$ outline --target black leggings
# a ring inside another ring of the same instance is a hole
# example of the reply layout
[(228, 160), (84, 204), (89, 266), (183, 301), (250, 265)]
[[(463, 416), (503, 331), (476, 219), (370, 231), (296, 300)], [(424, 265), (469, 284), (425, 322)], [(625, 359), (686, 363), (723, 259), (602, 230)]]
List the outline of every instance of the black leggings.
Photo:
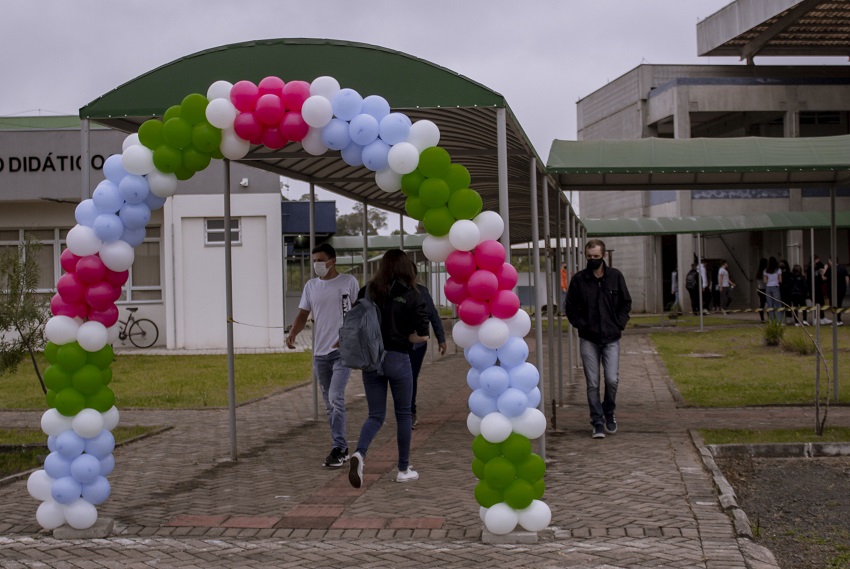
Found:
[(757, 292), (759, 299), (759, 306), (761, 310), (759, 313), (760, 320), (763, 322), (765, 319), (765, 315), (764, 310), (766, 306), (766, 293), (765, 289), (756, 289), (759, 291)]

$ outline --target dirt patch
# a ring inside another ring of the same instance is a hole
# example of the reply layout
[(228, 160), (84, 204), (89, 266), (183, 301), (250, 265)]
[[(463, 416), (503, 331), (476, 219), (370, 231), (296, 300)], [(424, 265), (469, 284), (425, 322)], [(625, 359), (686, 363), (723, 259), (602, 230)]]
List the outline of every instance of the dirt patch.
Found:
[(717, 459), (717, 463), (737, 493), (739, 505), (748, 515), (756, 541), (773, 552), (782, 568), (817, 569), (850, 568), (850, 457), (833, 458), (785, 459)]

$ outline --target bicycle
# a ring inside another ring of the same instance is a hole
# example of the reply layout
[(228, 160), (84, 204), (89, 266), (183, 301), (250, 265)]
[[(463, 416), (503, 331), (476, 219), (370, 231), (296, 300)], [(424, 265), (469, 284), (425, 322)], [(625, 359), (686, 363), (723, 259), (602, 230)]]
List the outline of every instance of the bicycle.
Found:
[(119, 330), (118, 338), (122, 341), (129, 339), (132, 344), (138, 348), (149, 348), (158, 340), (158, 329), (155, 323), (148, 319), (138, 319), (134, 318), (134, 314), (139, 308), (125, 308), (130, 314), (127, 320), (119, 320), (119, 323), (123, 325)]

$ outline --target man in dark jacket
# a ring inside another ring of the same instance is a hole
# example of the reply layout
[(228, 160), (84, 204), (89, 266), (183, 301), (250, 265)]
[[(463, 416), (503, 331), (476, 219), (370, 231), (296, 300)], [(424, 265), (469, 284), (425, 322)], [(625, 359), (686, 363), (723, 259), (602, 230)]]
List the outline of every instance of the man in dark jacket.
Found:
[[(615, 415), (619, 360), (619, 338), (629, 319), (631, 300), (622, 272), (607, 266), (604, 261), (605, 245), (601, 240), (591, 239), (585, 246), (585, 256), (587, 260), (587, 268), (575, 274), (569, 285), (566, 301), (566, 313), (570, 322), (578, 331), (580, 339), (580, 349), (587, 386), (587, 396), (594, 438), (605, 438), (605, 433), (614, 434), (617, 430)], [(600, 401), (600, 364), (604, 369), (605, 399)]]

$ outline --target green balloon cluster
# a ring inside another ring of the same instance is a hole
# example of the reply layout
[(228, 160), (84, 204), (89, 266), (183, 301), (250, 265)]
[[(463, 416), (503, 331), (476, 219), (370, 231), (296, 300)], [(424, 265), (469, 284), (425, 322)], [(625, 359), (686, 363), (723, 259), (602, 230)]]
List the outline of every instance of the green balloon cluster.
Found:
[(427, 233), (439, 237), (447, 235), (453, 223), (459, 219), (472, 219), (482, 210), (483, 204), (480, 195), (469, 187), (471, 179), (468, 170), (460, 164), (453, 164), (447, 151), (439, 147), (429, 147), (420, 154), (418, 169), (402, 177), (402, 191), (407, 196), (405, 208), (409, 216), (422, 221)]
[(107, 386), (112, 378), (111, 366), (114, 356), (112, 347), (108, 345), (96, 352), (87, 352), (76, 342), (60, 345), (48, 342), (45, 348), (45, 357), (50, 365), (45, 370), (43, 379), (47, 390), (46, 398), (49, 407), (56, 408), (63, 416), (74, 416), (86, 408), (93, 408), (100, 412), (108, 411), (114, 404), (115, 398), (113, 391)]
[(209, 101), (204, 95), (195, 93), (186, 96), (180, 104), (170, 107), (164, 114), (162, 120), (152, 119), (145, 122), (140, 126), (138, 134), (141, 144), (153, 151), (153, 162), (158, 170), (165, 173), (173, 173), (181, 180), (186, 180), (209, 165), (212, 158), (223, 159), (220, 149), (222, 135), (220, 130), (209, 123), (206, 118), (205, 111)]
[(513, 432), (504, 442), (497, 444), (489, 442), (479, 434), (472, 443), (474, 458), (472, 462), (473, 473), (480, 482), (475, 486), (474, 495), (479, 505), (487, 508), (504, 501), (512, 508), (519, 510), (527, 508), (536, 499), (541, 499), (545, 491), (544, 475), (546, 467), (542, 457), (531, 452), (531, 443), (528, 438)]

